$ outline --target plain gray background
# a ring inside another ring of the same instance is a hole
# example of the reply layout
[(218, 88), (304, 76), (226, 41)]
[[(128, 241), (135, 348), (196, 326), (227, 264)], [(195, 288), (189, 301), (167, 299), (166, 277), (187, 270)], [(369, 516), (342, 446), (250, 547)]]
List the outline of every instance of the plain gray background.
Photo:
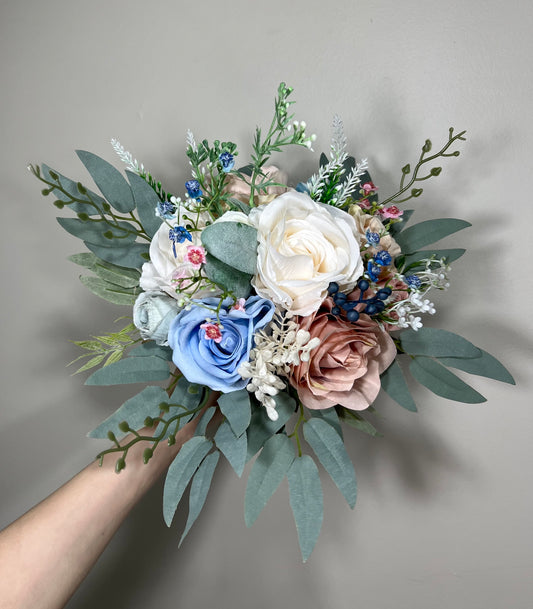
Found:
[(51, 200), (40, 197), (40, 185), (26, 170), (27, 162), (45, 162), (73, 178), (89, 181), (73, 150), (87, 149), (116, 162), (108, 140), (115, 136), (171, 190), (180, 194), (188, 174), (184, 150), (187, 127), (199, 138), (235, 139), (245, 160), (255, 124), (268, 125), (277, 84), (282, 80), (295, 87), (296, 112), (319, 137), (315, 156), (303, 150), (279, 158), (294, 185), (315, 169), (319, 151), (328, 149), (332, 116), (341, 114), (353, 153), (367, 158), (382, 195), (394, 191), (403, 164), (416, 161), (424, 138), (443, 143), (449, 126), (469, 130), (463, 156), (448, 161), (440, 178), (427, 183), (426, 195), (417, 202), (417, 220), (445, 216), (468, 219), (474, 226), (445, 241), (448, 247), (467, 246), (468, 254), (454, 265), (451, 290), (437, 298), (438, 313), (429, 323), (457, 332), (500, 358), (516, 376), (517, 388), (471, 376), (472, 384), (489, 399), (484, 405), (457, 404), (436, 397), (418, 385), (414, 390), (420, 412), (412, 415), (382, 396), (379, 401), (381, 440), (349, 432), (347, 443), (358, 475), (359, 497), (354, 513), (325, 476), (325, 524), (312, 557), (302, 566), (285, 484), (281, 487), (251, 530), (245, 528), (242, 508), (245, 485), (226, 465), (220, 469), (203, 514), (180, 550), (176, 547), (187, 511), (180, 512), (171, 531), (164, 528), (159, 484), (134, 511), (68, 607), (72, 609), (170, 607), (237, 609), (355, 609), (525, 609), (532, 606), (532, 509), (531, 302), (532, 50), (533, 9), (528, 1), (393, 0), (320, 2), (314, 0), (209, 2), (155, 1), (2, 0), (0, 5), (2, 98), (0, 156), (2, 200), (2, 405), (0, 413), (0, 527), (7, 524), (81, 469), (102, 446), (84, 435), (136, 390), (88, 388), (64, 366), (80, 353), (70, 341), (113, 329), (113, 320), (127, 312), (95, 298), (77, 280), (79, 269), (65, 259), (83, 248), (57, 225)]

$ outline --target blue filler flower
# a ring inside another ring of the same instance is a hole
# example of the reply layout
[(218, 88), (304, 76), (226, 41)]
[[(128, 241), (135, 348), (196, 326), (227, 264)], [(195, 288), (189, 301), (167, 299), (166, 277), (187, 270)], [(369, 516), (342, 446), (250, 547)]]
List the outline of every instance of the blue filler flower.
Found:
[(192, 241), (192, 236), (190, 232), (186, 228), (182, 226), (175, 226), (169, 229), (169, 238), (172, 243), (174, 257), (178, 257), (177, 256), (175, 245), (177, 243), (182, 243), (186, 240)]
[(374, 282), (378, 280), (379, 275), (381, 271), (381, 266), (372, 261), (369, 261), (367, 265), (367, 273), (370, 278)]
[(406, 276), (405, 277), (405, 281), (409, 287), (414, 289), (418, 289), (421, 287), (421, 283), (422, 283), (419, 277), (415, 275), (408, 275)]
[(186, 189), (188, 194), (190, 198), (195, 199), (199, 199), (203, 194), (198, 180), (188, 180), (185, 184)]
[(392, 258), (388, 251), (384, 250), (380, 250), (374, 257), (375, 263), (381, 266), (387, 266), (392, 262)]
[(182, 310), (171, 323), (168, 334), (168, 342), (173, 351), (172, 360), (189, 382), (205, 385), (216, 391), (227, 393), (242, 389), (248, 384), (248, 380), (241, 377), (238, 371), (241, 364), (249, 361), (250, 351), (254, 346), (253, 337), (255, 332), (265, 326), (272, 318), (275, 308), (273, 303), (258, 296), (252, 296), (246, 300), (243, 311), (232, 308), (233, 300), (228, 298), (220, 309), (219, 315), (222, 337), (219, 343), (205, 336), (206, 332), (200, 327), (206, 323), (209, 312), (205, 306), (215, 309), (219, 301), (215, 298), (209, 298), (199, 301), (203, 306), (192, 306), (190, 310)]
[(233, 169), (235, 163), (234, 160), (234, 156), (230, 153), (226, 151), (227, 152), (222, 152), (219, 156), (219, 160), (222, 166), (223, 171), (227, 173)]
[(170, 201), (158, 201), (156, 209), (156, 215), (164, 219), (170, 219), (173, 217), (176, 210), (176, 205)]
[(365, 234), (366, 239), (368, 244), (371, 246), (376, 246), (378, 245), (380, 241), (380, 237), (378, 233), (367, 230)]

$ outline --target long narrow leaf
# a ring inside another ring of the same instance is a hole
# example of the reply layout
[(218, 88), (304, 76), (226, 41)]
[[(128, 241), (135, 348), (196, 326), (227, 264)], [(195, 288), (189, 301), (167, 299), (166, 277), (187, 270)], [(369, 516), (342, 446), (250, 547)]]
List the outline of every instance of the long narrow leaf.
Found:
[(409, 329), (403, 331), (400, 335), (401, 348), (407, 353), (411, 355), (421, 355), (437, 357), (459, 357), (472, 358), (481, 356), (481, 350), (477, 347), (462, 337), (446, 330), (426, 327), (423, 327), (416, 331)]
[(453, 357), (446, 357), (438, 358), (438, 361), (446, 366), (462, 370), (468, 373), (493, 379), (514, 385), (515, 381), (509, 372), (496, 358), (485, 351), (481, 350), (481, 356), (477, 358), (470, 358), (472, 359)]
[(417, 408), (404, 377), (402, 370), (395, 359), (388, 369), (380, 376), (381, 384), (381, 388), (395, 401), (404, 408), (412, 412), (416, 412)]
[(449, 218), (441, 219), (428, 220), (408, 227), (398, 234), (395, 238), (402, 251), (403, 254), (410, 254), (415, 252), (426, 246), (436, 242), (447, 236), (472, 225), (468, 222), (460, 219)]

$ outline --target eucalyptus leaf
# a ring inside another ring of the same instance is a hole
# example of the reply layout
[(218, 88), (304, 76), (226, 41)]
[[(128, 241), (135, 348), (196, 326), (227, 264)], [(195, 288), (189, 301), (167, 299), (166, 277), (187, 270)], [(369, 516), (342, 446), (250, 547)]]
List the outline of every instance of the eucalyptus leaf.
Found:
[(202, 243), (209, 254), (229, 266), (247, 275), (253, 275), (256, 271), (257, 245), (257, 230), (249, 225), (237, 222), (228, 222), (224, 221), (214, 223), (204, 228), (201, 234)]
[(248, 480), (245, 495), (245, 521), (247, 528), (252, 525), (285, 476), (295, 457), (293, 444), (285, 434), (276, 434), (267, 441), (252, 467)]
[(323, 419), (336, 430), (341, 439), (343, 438), (342, 427), (336, 409), (334, 407), (326, 409), (310, 409), (309, 411), (312, 417)]
[(115, 167), (106, 161), (94, 154), (87, 151), (77, 150), (76, 153), (88, 171), (101, 192), (107, 201), (116, 209), (123, 214), (132, 211), (135, 207), (135, 203), (131, 189), (127, 181)]
[(390, 225), (388, 229), (389, 234), (393, 237), (405, 229), (406, 225), (412, 216), (415, 210), (404, 210), (400, 222), (396, 222)]
[(228, 421), (232, 429), (236, 436), (240, 436), (249, 426), (251, 418), (251, 414), (250, 393), (245, 389), (223, 394), (219, 397), (218, 402), (220, 409)]
[(296, 525), (303, 562), (308, 559), (316, 543), (321, 529), (323, 518), (323, 494), (318, 469), (310, 455), (304, 455), (295, 459), (287, 473), (289, 488), (289, 498)]
[(485, 402), (487, 399), (435, 360), (422, 356), (417, 356), (410, 362), (410, 372), (417, 381), (439, 396), (452, 400), (465, 403), (478, 403)]
[(146, 357), (128, 357), (94, 372), (85, 382), (86, 385), (96, 385), (100, 386), (113, 385), (160, 381), (165, 380), (170, 376), (169, 367), (167, 362), (158, 357), (152, 356)]
[(343, 495), (352, 509), (355, 505), (357, 494), (357, 484), (353, 465), (347, 453), (343, 442), (333, 427), (324, 420), (312, 418), (304, 423), (303, 428), (304, 437), (311, 447), (320, 461)]
[(381, 437), (384, 435), (376, 429), (373, 425), (362, 416), (359, 412), (346, 409), (344, 408), (343, 419), (347, 424), (356, 429), (373, 437)]
[(224, 455), (239, 477), (242, 475), (246, 463), (247, 451), (247, 439), (246, 432), (237, 437), (227, 420), (223, 422), (219, 427), (215, 435), (214, 440), (217, 447)]
[(209, 407), (202, 413), (198, 422), (194, 435), (202, 436), (206, 435), (207, 427), (212, 419), (216, 411), (216, 407)]
[(437, 360), (446, 366), (462, 370), (468, 373), (493, 379), (514, 385), (515, 381), (507, 369), (493, 356), (481, 349), (481, 356), (476, 358), (441, 357)]
[(126, 171), (137, 209), (138, 216), (145, 231), (149, 237), (153, 237), (159, 228), (161, 227), (162, 221), (160, 217), (156, 216), (156, 209), (161, 200), (152, 187), (139, 175), (130, 171)]
[(427, 250), (421, 250), (415, 253), (404, 256), (401, 264), (399, 268), (402, 270), (410, 270), (411, 272), (420, 267), (425, 267), (425, 260), (433, 258), (437, 260), (444, 259), (446, 264), (450, 264), (462, 256), (467, 251), (462, 248), (453, 248), (451, 249)]
[(130, 306), (134, 304), (140, 289), (137, 290), (128, 288), (123, 288), (109, 283), (97, 277), (87, 276), (80, 276), (80, 281), (93, 293), (97, 296), (117, 305), (128, 305)]
[(165, 522), (170, 528), (177, 507), (187, 486), (200, 464), (212, 448), (212, 442), (205, 437), (199, 436), (195, 436), (184, 443), (168, 470), (164, 485), (163, 502), (163, 513)]
[[(140, 272), (136, 269), (130, 269), (107, 263), (104, 261), (95, 264), (93, 271), (102, 279), (117, 286), (124, 288), (138, 288), (140, 279)], [(139, 288), (138, 293), (140, 293), (140, 288)]]
[(167, 361), (171, 361), (172, 357), (172, 351), (170, 347), (157, 345), (154, 341), (146, 341), (133, 348), (129, 353), (129, 356), (134, 357), (140, 357), (155, 356), (163, 359)]
[(68, 260), (78, 265), (88, 269), (93, 270), (100, 259), (95, 255), (91, 252), (85, 252), (81, 253), (68, 256)]
[(458, 231), (471, 226), (469, 222), (460, 219), (448, 218), (429, 220), (408, 227), (394, 237), (401, 249), (403, 254), (410, 254), (416, 252), (422, 248)]
[[(86, 221), (76, 218), (56, 217), (58, 223), (69, 233), (85, 241), (96, 245), (111, 246), (113, 239), (119, 239), (118, 243), (124, 245), (134, 242), (137, 236), (135, 228), (129, 222), (118, 222), (118, 227), (106, 222), (97, 222), (90, 219)], [(113, 238), (106, 237), (103, 233), (111, 233)]]
[(380, 377), (381, 387), (391, 398), (404, 408), (412, 412), (417, 412), (417, 408), (404, 377), (402, 370), (396, 360), (395, 360)]
[(215, 469), (219, 459), (219, 453), (215, 451), (207, 455), (198, 468), (192, 480), (189, 496), (189, 510), (187, 522), (183, 533), (179, 542), (178, 547), (180, 546), (194, 523), (198, 517), (205, 503), (212, 480)]
[(155, 386), (147, 386), (139, 393), (125, 402), (110, 416), (94, 429), (88, 433), (88, 437), (106, 439), (108, 430), (114, 432), (117, 438), (122, 438), (125, 434), (118, 427), (119, 423), (126, 420), (132, 429), (138, 430), (144, 427), (144, 420), (149, 416), (154, 418), (158, 417), (160, 413), (159, 404), (169, 399), (166, 393), (161, 387)]
[(481, 356), (481, 350), (467, 340), (460, 336), (451, 332), (440, 329), (423, 327), (416, 331), (411, 329), (402, 331), (400, 337), (401, 348), (407, 353), (411, 355), (421, 355), (437, 357), (459, 357), (472, 358)]
[(240, 272), (215, 258), (208, 253), (206, 257), (206, 262), (203, 268), (206, 275), (211, 281), (221, 286), (239, 298), (247, 298), (251, 292), (251, 283), (252, 276)]
[(128, 268), (141, 269), (143, 264), (148, 261), (144, 255), (149, 256), (149, 245), (146, 243), (139, 243), (135, 242), (124, 246), (101, 246), (87, 242), (84, 242), (88, 249), (101, 259), (112, 264)]
[(276, 410), (278, 414), (278, 420), (272, 421), (267, 415), (266, 411), (263, 407), (253, 408), (251, 421), (247, 431), (248, 439), (248, 451), (247, 460), (251, 459), (262, 447), (268, 438), (269, 438), (280, 430), (294, 414), (296, 406), (296, 401), (284, 392), (273, 396), (276, 403)]
[[(91, 190), (87, 189), (85, 194), (80, 193), (77, 182), (66, 177), (42, 163), (41, 168), (43, 177), (50, 182), (56, 182), (51, 177), (50, 172), (55, 173), (58, 177), (59, 183), (62, 188), (68, 195), (55, 188), (54, 194), (59, 200), (68, 204), (69, 209), (76, 213), (86, 213), (91, 216), (100, 214), (106, 201), (102, 197)], [(71, 197), (80, 200), (72, 202)], [(94, 207), (91, 203), (94, 203)]]

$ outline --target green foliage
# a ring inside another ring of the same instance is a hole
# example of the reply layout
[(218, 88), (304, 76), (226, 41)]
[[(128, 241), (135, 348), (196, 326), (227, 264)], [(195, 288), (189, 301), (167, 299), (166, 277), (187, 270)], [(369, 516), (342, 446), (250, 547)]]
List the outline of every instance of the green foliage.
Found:
[(129, 357), (110, 364), (94, 372), (85, 382), (86, 385), (96, 385), (101, 386), (162, 381), (168, 379), (170, 373), (168, 363), (159, 357), (151, 356), (146, 357)]
[(342, 420), (352, 427), (356, 428), (356, 429), (373, 437), (382, 437), (383, 435), (368, 421), (357, 411), (353, 411), (346, 408), (342, 410)]
[(408, 227), (395, 237), (396, 241), (400, 247), (404, 255), (407, 254), (417, 253), (421, 248), (436, 242), (445, 237), (472, 225), (468, 222), (460, 219), (446, 218), (439, 219), (429, 220)]
[(447, 357), (438, 357), (439, 362), (449, 367), (455, 368), (471, 374), (478, 375), (514, 385), (515, 381), (509, 372), (495, 357), (480, 349), (480, 356), (475, 358)]
[(138, 342), (138, 331), (132, 323), (130, 323), (117, 332), (98, 336), (92, 336), (92, 340), (76, 341), (71, 341), (78, 346), (87, 351), (68, 364), (69, 366), (84, 358), (89, 358), (74, 374), (83, 372), (101, 364), (107, 366), (119, 361), (124, 355), (125, 350), (130, 346)]
[(140, 176), (130, 171), (126, 171), (133, 195), (138, 215), (144, 229), (148, 237), (152, 238), (161, 226), (161, 219), (155, 213), (158, 204), (161, 200), (150, 184)]
[(257, 247), (257, 230), (251, 226), (235, 222), (224, 222), (215, 223), (205, 228), (201, 235), (202, 242), (207, 252), (225, 264), (247, 275), (254, 275), (256, 271)]
[(426, 250), (421, 250), (411, 254), (398, 256), (395, 260), (395, 265), (399, 271), (405, 274), (414, 272), (425, 269), (426, 260), (444, 260), (445, 264), (450, 264), (462, 256), (466, 250), (461, 248), (454, 248), (450, 249)]
[(230, 266), (222, 262), (208, 253), (206, 257), (206, 262), (203, 269), (207, 278), (215, 284), (221, 287), (228, 292), (232, 294), (237, 298), (247, 298), (251, 292), (251, 285), (250, 283), (252, 276), (241, 272)]
[(264, 408), (257, 407), (253, 409), (250, 424), (247, 431), (248, 439), (248, 451), (247, 460), (251, 459), (263, 446), (266, 441), (280, 430), (289, 420), (294, 415), (296, 408), (296, 404), (295, 400), (285, 393), (280, 393), (273, 397), (276, 403), (276, 410), (278, 414), (278, 420), (272, 421), (268, 416)]
[(217, 447), (224, 455), (239, 477), (242, 475), (246, 463), (248, 446), (247, 439), (247, 435), (244, 431), (238, 436), (227, 421), (223, 421), (216, 432), (214, 439)]
[(306, 454), (294, 460), (287, 473), (289, 488), (290, 503), (295, 521), (303, 562), (308, 559), (316, 543), (321, 529), (323, 518), (323, 494), (318, 470), (312, 458)]
[(417, 407), (412, 397), (402, 371), (396, 360), (395, 360), (380, 377), (381, 387), (387, 394), (401, 406), (412, 412), (417, 412)]
[(475, 358), (481, 355), (480, 349), (462, 337), (449, 331), (434, 328), (424, 327), (416, 331), (410, 329), (403, 331), (400, 335), (400, 344), (403, 351), (411, 355), (420, 355), (438, 357), (452, 357)]
[[(329, 409), (317, 410), (313, 410), (315, 409), (309, 411), (312, 417), (323, 419), (336, 430), (341, 439), (343, 438), (342, 428), (340, 420), (336, 408), (327, 408)], [(339, 407), (339, 411), (342, 412), (342, 407)]]
[(235, 435), (239, 436), (244, 433), (250, 424), (251, 416), (251, 410), (250, 393), (245, 389), (242, 390), (224, 394), (219, 397), (218, 402), (221, 411), (225, 416)]

